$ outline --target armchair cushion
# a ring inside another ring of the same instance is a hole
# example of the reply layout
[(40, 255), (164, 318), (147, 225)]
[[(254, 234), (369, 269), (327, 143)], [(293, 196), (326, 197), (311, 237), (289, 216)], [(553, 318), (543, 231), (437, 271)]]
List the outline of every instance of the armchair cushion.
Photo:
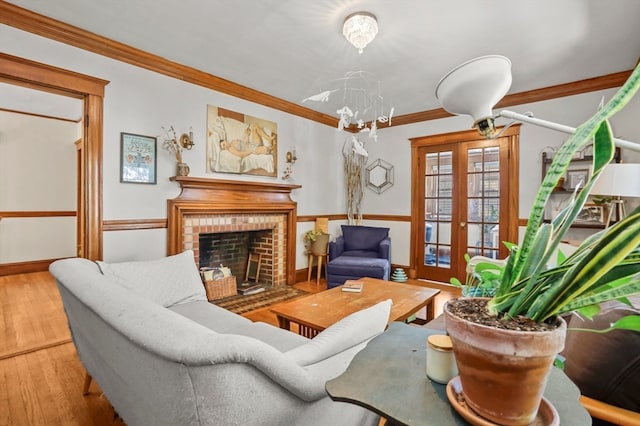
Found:
[(345, 250), (349, 251), (351, 250), (372, 251), (376, 253), (378, 252), (380, 242), (388, 237), (389, 232), (389, 228), (362, 226), (342, 225), (342, 233), (344, 238)]
[(388, 279), (390, 272), (390, 264), (386, 259), (382, 259), (375, 257), (355, 257), (344, 255), (331, 261), (328, 266), (332, 275), (348, 277), (352, 279), (356, 279), (364, 276), (381, 279)]
[(202, 300), (206, 301), (206, 291), (199, 274), (195, 262), (193, 250), (187, 250), (179, 254), (155, 260), (108, 263), (101, 261), (96, 261), (102, 274), (129, 290), (153, 301), (165, 307), (169, 307), (176, 304)]
[(361, 344), (366, 342), (384, 331), (388, 322), (392, 302), (391, 298), (365, 309), (356, 312), (344, 318), (320, 333), (310, 341), (285, 353), (293, 358), (298, 365), (305, 366), (316, 363)]

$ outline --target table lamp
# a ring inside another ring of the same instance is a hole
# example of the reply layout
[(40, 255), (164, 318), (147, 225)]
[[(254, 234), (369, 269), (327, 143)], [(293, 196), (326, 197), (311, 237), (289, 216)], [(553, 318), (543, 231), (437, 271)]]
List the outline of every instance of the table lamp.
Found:
[[(590, 191), (591, 195), (610, 196), (615, 198), (611, 203), (616, 205), (616, 220), (620, 220), (626, 216), (624, 201), (620, 197), (640, 197), (640, 163), (611, 163), (604, 168)], [(608, 227), (610, 223), (613, 210), (611, 207), (608, 215), (605, 226)]]

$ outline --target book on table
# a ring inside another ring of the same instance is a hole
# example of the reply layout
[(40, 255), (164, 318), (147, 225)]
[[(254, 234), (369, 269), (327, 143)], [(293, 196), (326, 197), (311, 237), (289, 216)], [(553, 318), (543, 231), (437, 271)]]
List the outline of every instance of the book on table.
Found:
[(342, 287), (342, 291), (349, 292), (361, 292), (365, 283), (361, 280), (346, 280)]

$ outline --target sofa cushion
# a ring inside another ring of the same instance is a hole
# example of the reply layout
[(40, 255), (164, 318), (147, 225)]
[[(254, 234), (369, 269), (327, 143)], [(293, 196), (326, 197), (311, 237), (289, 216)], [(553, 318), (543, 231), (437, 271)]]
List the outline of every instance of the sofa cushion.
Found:
[(392, 303), (391, 298), (377, 304), (349, 315), (323, 331), (307, 343), (285, 353), (292, 357), (297, 364), (303, 366), (314, 364), (367, 341), (383, 332), (387, 325)]
[(195, 302), (178, 304), (171, 307), (169, 309), (206, 327), (220, 334), (236, 334), (254, 338), (266, 343), (280, 351), (286, 351), (296, 347), (307, 342), (309, 340), (302, 336), (266, 323), (254, 322), (242, 316), (205, 301), (197, 301)]
[(344, 237), (345, 246), (345, 250), (353, 250), (378, 251), (378, 248), (381, 241), (388, 238), (389, 228), (362, 226), (342, 225), (342, 233)]
[(252, 324), (251, 320), (208, 302), (209, 301), (196, 301), (188, 303), (184, 303), (173, 305), (169, 309), (202, 325), (218, 333), (232, 333), (235, 328), (245, 325)]
[(187, 250), (179, 254), (159, 259), (144, 261), (135, 261), (115, 263), (109, 263), (101, 261), (96, 261), (102, 273), (114, 282), (165, 307), (198, 300), (206, 300), (206, 292), (197, 269), (192, 250)]
[(618, 302), (613, 301), (601, 304), (602, 310), (592, 321), (573, 314), (568, 321), (567, 334), (565, 348), (562, 354), (566, 359), (565, 372), (578, 387), (582, 394), (601, 401), (634, 411), (640, 411), (640, 344), (640, 333), (627, 330), (615, 330), (604, 333), (573, 330), (577, 328), (584, 329), (607, 329), (610, 324), (627, 315), (638, 315), (640, 311)]

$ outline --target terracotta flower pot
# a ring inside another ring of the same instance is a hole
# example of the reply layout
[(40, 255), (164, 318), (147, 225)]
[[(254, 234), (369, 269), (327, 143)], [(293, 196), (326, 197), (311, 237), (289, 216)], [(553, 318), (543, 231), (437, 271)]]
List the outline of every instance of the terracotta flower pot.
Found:
[(453, 315), (446, 304), (444, 309), (446, 329), (452, 340), (464, 398), (467, 405), (479, 415), (484, 418), (501, 425), (516, 426), (528, 425), (534, 421), (538, 410), (549, 373), (556, 355), (563, 349), (566, 332), (566, 322), (558, 317), (559, 327), (549, 331), (520, 331), (504, 330), (474, 323)]

